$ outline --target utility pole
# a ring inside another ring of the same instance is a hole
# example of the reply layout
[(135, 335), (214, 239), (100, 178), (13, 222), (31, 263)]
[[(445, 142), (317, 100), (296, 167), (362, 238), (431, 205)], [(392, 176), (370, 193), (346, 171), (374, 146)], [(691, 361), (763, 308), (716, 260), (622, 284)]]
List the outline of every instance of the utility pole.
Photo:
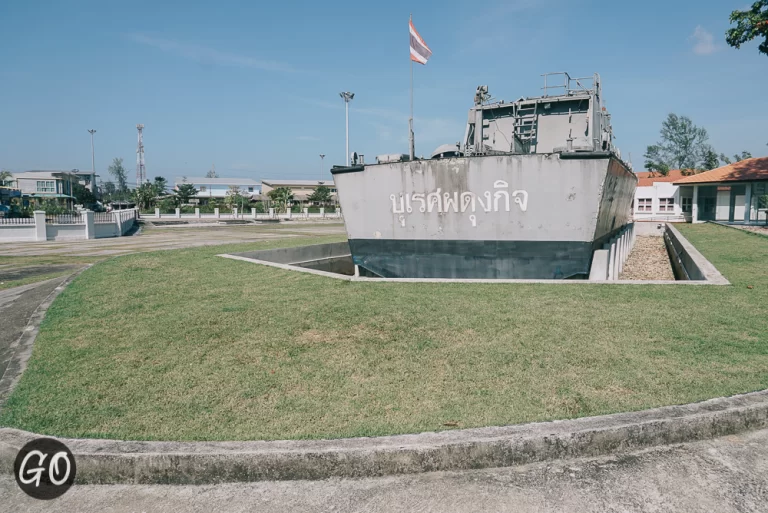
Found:
[(92, 192), (99, 190), (96, 184), (95, 175), (95, 162), (94, 139), (94, 134), (96, 133), (96, 129), (87, 129), (91, 137), (92, 161)]
[(137, 124), (136, 127), (138, 132), (137, 155), (136, 180), (136, 188), (140, 187), (146, 179), (146, 173), (144, 157), (143, 132), (144, 124)]
[(322, 180), (323, 164), (325, 154), (320, 154), (319, 157), (320, 155), (321, 162), (319, 179), (320, 181)]
[(354, 97), (354, 93), (350, 92), (340, 92), (340, 97), (344, 100), (345, 104), (346, 130), (346, 165), (349, 166), (350, 164), (349, 137), (349, 114), (348, 116), (349, 103)]

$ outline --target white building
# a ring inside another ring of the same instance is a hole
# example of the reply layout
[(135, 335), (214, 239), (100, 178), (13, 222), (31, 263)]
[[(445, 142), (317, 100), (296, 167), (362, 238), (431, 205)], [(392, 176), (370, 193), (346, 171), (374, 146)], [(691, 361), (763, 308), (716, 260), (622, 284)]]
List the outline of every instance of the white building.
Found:
[(640, 221), (644, 220), (653, 221), (690, 221), (692, 208), (692, 191), (687, 188), (682, 188), (672, 183), (685, 177), (680, 170), (671, 170), (666, 177), (657, 172), (644, 172), (636, 173), (639, 179), (632, 206), (633, 219)]
[(241, 178), (219, 178), (197, 177), (176, 177), (175, 182), (175, 190), (181, 183), (189, 183), (193, 184), (198, 193), (194, 198), (203, 203), (211, 199), (225, 199), (231, 186), (237, 187), (241, 195), (250, 199), (255, 199), (261, 193), (261, 183), (253, 179)]

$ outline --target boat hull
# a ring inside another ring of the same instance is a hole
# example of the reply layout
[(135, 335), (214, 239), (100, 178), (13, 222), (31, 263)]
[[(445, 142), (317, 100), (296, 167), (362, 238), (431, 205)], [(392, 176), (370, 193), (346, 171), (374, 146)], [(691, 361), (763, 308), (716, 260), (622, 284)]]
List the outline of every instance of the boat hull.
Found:
[(588, 276), (593, 252), (628, 222), (636, 178), (622, 162), (608, 154), (581, 155), (577, 158), (564, 158), (558, 154), (486, 156), (397, 163), (334, 169), (334, 175), (354, 263), (366, 273), (384, 277), (438, 278), (561, 279)]

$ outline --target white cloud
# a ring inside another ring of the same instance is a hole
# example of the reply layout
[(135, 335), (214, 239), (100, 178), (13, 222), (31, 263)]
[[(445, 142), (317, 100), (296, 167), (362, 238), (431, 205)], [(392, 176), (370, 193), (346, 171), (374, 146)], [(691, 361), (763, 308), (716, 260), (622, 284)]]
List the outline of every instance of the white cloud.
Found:
[(714, 42), (714, 36), (700, 25), (695, 28), (693, 34), (688, 38), (693, 44), (693, 51), (698, 55), (709, 55), (715, 52), (717, 48)]
[(197, 62), (217, 65), (257, 69), (265, 71), (273, 71), (288, 72), (295, 71), (290, 65), (276, 61), (261, 60), (248, 56), (223, 52), (200, 45), (173, 40), (158, 38), (141, 34), (129, 34), (129, 40), (155, 48), (170, 54), (174, 54)]

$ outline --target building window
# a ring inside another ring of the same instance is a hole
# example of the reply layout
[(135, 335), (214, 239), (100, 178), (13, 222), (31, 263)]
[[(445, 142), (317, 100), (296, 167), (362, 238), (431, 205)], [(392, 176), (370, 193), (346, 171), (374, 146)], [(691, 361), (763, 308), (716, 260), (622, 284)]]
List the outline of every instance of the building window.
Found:
[(200, 186), (199, 191), (202, 192), (206, 192), (206, 186)]
[(37, 181), (37, 187), (35, 191), (45, 193), (55, 193), (56, 191), (55, 185), (55, 181)]
[(691, 213), (692, 211), (692, 198), (688, 197), (682, 197), (681, 200), (682, 211), (686, 213)]
[(642, 198), (638, 199), (638, 212), (652, 212), (652, 199), (650, 198)]
[(248, 187), (248, 192), (252, 192), (250, 193), (254, 192), (254, 188), (252, 187)]
[(674, 212), (674, 198), (659, 198), (659, 212)]

